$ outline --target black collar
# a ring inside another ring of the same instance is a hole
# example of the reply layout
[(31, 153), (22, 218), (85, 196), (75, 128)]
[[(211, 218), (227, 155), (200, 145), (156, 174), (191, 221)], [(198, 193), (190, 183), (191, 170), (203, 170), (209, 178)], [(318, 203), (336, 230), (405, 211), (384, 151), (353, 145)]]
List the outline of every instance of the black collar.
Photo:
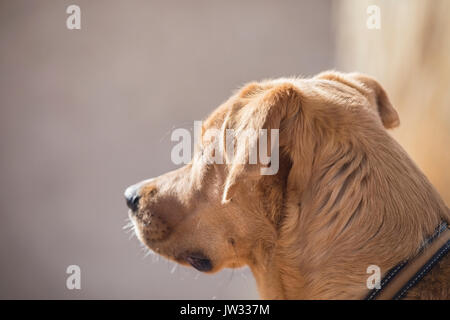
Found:
[(417, 284), (450, 250), (450, 231), (446, 222), (441, 222), (435, 230), (433, 234), (425, 240), (418, 253), (414, 258), (403, 261), (393, 268), (389, 270), (382, 280), (379, 289), (372, 289), (366, 297), (365, 300), (386, 299), (391, 299), (398, 300), (403, 298), (411, 288)]

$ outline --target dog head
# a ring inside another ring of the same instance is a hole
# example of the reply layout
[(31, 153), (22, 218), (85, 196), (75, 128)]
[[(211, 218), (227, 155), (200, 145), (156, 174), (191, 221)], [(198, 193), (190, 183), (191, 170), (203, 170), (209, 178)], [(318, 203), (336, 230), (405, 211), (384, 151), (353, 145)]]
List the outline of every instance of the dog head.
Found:
[[(155, 178), (141, 182), (128, 188), (125, 193), (131, 219), (139, 239), (155, 252), (184, 265), (190, 265), (201, 271), (214, 272), (226, 267), (262, 264), (274, 254), (279, 236), (288, 223), (287, 214), (291, 206), (297, 206), (299, 197), (308, 187), (316, 157), (329, 143), (345, 143), (398, 125), (398, 115), (389, 102), (383, 89), (374, 79), (358, 74), (343, 74), (335, 72), (325, 72), (311, 79), (281, 79), (249, 84), (245, 86), (214, 111), (203, 123), (199, 140), (191, 162), (183, 167)], [(271, 160), (263, 159), (264, 150)], [(262, 128), (268, 135), (260, 134)]]

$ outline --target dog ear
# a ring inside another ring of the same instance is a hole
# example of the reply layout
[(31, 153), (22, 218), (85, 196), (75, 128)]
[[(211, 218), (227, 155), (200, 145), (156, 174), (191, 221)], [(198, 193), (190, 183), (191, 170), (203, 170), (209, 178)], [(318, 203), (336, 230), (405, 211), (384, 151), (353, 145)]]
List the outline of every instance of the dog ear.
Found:
[(355, 79), (361, 83), (366, 87), (373, 91), (377, 107), (378, 114), (379, 114), (383, 124), (386, 129), (394, 128), (399, 126), (400, 120), (397, 112), (391, 103), (384, 89), (378, 81), (368, 76), (362, 74), (354, 73), (350, 75)]
[[(245, 87), (241, 92), (240, 96), (246, 104), (238, 110), (234, 110), (227, 120), (228, 126), (233, 128), (233, 138), (236, 148), (234, 155), (231, 161), (227, 160), (230, 165), (223, 192), (222, 203), (226, 203), (232, 198), (236, 191), (240, 181), (248, 179), (254, 179), (263, 175), (277, 174), (270, 171), (276, 166), (279, 166), (279, 149), (283, 142), (281, 141), (282, 131), (280, 127), (283, 121), (296, 116), (300, 110), (300, 94), (297, 88), (293, 84), (286, 83), (269, 86), (263, 88), (251, 83), (251, 88)], [(261, 160), (261, 151), (269, 157), (271, 162)], [(265, 150), (256, 152), (263, 144)], [(278, 163), (273, 163), (273, 159)], [(274, 168), (278, 171), (278, 167)], [(261, 132), (266, 134), (261, 135)]]
[(398, 113), (392, 105), (384, 89), (378, 81), (371, 77), (358, 73), (352, 73), (346, 74), (333, 71), (327, 71), (316, 75), (317, 78), (339, 81), (340, 82), (355, 88), (361, 91), (361, 84), (366, 94), (368, 94), (373, 97), (377, 109), (376, 110), (385, 128), (388, 129), (397, 127), (400, 123)]

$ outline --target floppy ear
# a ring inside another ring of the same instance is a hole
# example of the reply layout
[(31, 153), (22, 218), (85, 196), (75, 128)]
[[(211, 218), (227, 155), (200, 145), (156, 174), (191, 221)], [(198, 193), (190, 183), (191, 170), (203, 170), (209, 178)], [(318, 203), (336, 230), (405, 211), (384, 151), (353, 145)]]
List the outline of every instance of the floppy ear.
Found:
[[(397, 112), (392, 105), (384, 89), (378, 81), (371, 77), (358, 73), (354, 73), (346, 74), (333, 71), (326, 71), (316, 76), (319, 78), (339, 81), (352, 87), (361, 88), (361, 83), (363, 86), (366, 92), (368, 89), (374, 98), (378, 113), (385, 128), (388, 129), (397, 127), (400, 123), (399, 117)], [(360, 85), (355, 86), (355, 81)]]
[[(229, 126), (233, 128), (233, 140), (236, 146), (233, 159), (228, 163), (231, 163), (224, 187), (222, 203), (226, 203), (232, 198), (236, 191), (240, 180), (254, 178), (266, 174), (264, 171), (268, 166), (273, 166), (273, 163), (265, 163), (257, 156), (261, 156), (261, 150), (257, 154), (256, 164), (255, 159), (253, 151), (258, 150), (258, 146), (265, 145), (267, 150), (262, 151), (273, 159), (279, 160), (279, 147), (282, 143), (275, 143), (273, 137), (278, 134), (277, 138), (281, 137), (280, 126), (283, 120), (294, 117), (300, 110), (300, 94), (297, 88), (291, 84), (285, 83), (263, 88), (251, 83), (252, 88), (245, 87), (239, 96), (247, 103), (238, 110), (232, 110), (227, 121)], [(266, 134), (261, 136), (261, 129), (266, 129)], [(262, 143), (259, 141), (262, 139), (267, 140)], [(254, 134), (247, 134), (254, 131)]]
[(383, 123), (384, 127), (388, 129), (397, 127), (400, 123), (399, 117), (397, 112), (392, 105), (384, 89), (378, 81), (368, 76), (361, 74), (353, 73), (355, 74), (351, 74), (352, 77), (363, 84), (374, 92), (377, 108), (377, 110)]

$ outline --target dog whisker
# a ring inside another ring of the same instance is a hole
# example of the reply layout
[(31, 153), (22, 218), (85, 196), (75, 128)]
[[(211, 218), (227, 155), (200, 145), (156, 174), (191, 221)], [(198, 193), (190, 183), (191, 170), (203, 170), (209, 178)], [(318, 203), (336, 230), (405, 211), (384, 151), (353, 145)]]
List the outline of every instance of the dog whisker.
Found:
[(159, 261), (159, 257), (161, 256), (154, 254), (156, 255), (152, 255), (152, 262), (154, 263), (158, 263)]
[(126, 230), (129, 229), (133, 227), (133, 223), (131, 221), (129, 222), (121, 228), (124, 229), (122, 230)]
[(128, 238), (128, 240), (130, 240), (137, 235), (136, 234), (133, 229), (131, 233), (130, 231), (130, 234)]
[(154, 253), (153, 251), (147, 248), (143, 251), (145, 251), (143, 258), (144, 259), (150, 255), (153, 255)]

